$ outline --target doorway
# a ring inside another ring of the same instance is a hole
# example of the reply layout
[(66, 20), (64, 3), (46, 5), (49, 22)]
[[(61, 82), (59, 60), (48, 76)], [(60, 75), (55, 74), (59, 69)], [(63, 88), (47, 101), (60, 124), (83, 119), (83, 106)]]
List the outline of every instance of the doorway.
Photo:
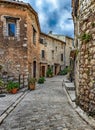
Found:
[(42, 66), (42, 76), (45, 77), (45, 66)]
[(36, 61), (34, 61), (33, 64), (33, 77), (36, 78)]

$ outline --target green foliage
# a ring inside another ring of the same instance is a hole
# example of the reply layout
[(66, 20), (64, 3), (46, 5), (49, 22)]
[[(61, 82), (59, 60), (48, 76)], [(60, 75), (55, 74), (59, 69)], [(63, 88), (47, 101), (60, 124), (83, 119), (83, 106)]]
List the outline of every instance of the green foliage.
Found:
[(51, 68), (49, 67), (46, 73), (47, 77), (52, 77), (53, 76), (53, 72)]
[(1, 64), (0, 67), (0, 72), (2, 70), (3, 66)]
[(19, 83), (18, 82), (10, 81), (9, 81), (6, 88), (7, 88), (8, 91), (10, 91), (15, 88), (19, 88)]
[(58, 74), (62, 75), (66, 75), (69, 71), (70, 73), (70, 67), (65, 67), (67, 68), (63, 68), (65, 69), (59, 72), (61, 73)]
[(40, 84), (43, 84), (45, 80), (45, 78), (44, 77), (40, 77), (38, 80), (39, 85)]
[(4, 84), (3, 80), (1, 78), (0, 80), (0, 86), (3, 86)]
[(29, 80), (29, 84), (35, 84), (36, 80), (37, 82), (36, 78), (30, 78)]
[(88, 112), (88, 115), (94, 117), (95, 117), (95, 110)]
[(82, 40), (86, 42), (89, 42), (90, 41), (92, 37), (91, 34), (88, 34), (84, 33), (81, 37)]
[(95, 27), (95, 23), (93, 21), (92, 26), (93, 27)]
[(76, 53), (76, 57), (78, 55), (79, 51), (77, 48)]

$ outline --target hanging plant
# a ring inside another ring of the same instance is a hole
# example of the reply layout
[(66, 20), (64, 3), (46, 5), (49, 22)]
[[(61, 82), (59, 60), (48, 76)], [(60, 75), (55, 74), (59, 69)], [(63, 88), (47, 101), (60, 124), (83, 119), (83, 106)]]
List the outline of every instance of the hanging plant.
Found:
[(91, 40), (92, 36), (93, 35), (84, 33), (81, 37), (81, 41), (82, 40), (86, 42), (89, 42)]

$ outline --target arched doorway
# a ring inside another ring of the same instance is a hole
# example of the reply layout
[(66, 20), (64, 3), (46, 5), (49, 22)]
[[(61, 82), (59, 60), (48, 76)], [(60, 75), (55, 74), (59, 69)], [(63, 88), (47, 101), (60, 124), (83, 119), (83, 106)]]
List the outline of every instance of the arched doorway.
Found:
[(33, 64), (33, 77), (36, 78), (36, 61), (34, 61)]

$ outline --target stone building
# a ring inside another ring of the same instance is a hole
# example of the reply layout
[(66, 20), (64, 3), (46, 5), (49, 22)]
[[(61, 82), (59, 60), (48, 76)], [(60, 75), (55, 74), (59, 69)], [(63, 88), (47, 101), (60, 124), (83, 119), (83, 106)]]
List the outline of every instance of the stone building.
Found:
[(40, 39), (40, 49), (41, 47), (40, 52), (40, 62), (41, 60), (40, 65), (40, 72), (41, 76), (46, 76), (46, 72), (48, 67), (51, 67), (53, 71), (53, 75), (57, 75), (61, 69), (62, 71), (65, 65), (64, 54), (65, 56), (65, 45), (66, 45), (64, 41), (58, 39), (50, 36), (46, 34), (42, 33), (41, 32)]
[(74, 22), (75, 30), (75, 37), (74, 42), (76, 49), (76, 54), (77, 52), (75, 63), (76, 68), (75, 71), (75, 75), (76, 91), (78, 104), (80, 105), (82, 109), (93, 115), (94, 113), (95, 115), (95, 0), (72, 0), (72, 5), (73, 11), (72, 13)]
[(27, 81), (29, 74), (30, 76), (38, 78), (39, 76), (39, 72), (40, 54), (39, 43), (40, 27), (37, 14), (30, 5), (22, 2), (11, 0), (12, 1), (6, 0), (0, 0), (0, 65), (4, 66), (3, 67), (2, 72), (3, 75), (8, 75), (8, 77), (15, 78), (15, 80), (21, 80), (19, 81), (20, 83), (23, 82), (25, 86), (26, 83), (27, 85)]
[(70, 53), (73, 47), (73, 38), (66, 36), (57, 34), (53, 34), (50, 30), (49, 35), (58, 39), (66, 43), (67, 44), (63, 47), (65, 47), (64, 50), (64, 66), (70, 66)]

